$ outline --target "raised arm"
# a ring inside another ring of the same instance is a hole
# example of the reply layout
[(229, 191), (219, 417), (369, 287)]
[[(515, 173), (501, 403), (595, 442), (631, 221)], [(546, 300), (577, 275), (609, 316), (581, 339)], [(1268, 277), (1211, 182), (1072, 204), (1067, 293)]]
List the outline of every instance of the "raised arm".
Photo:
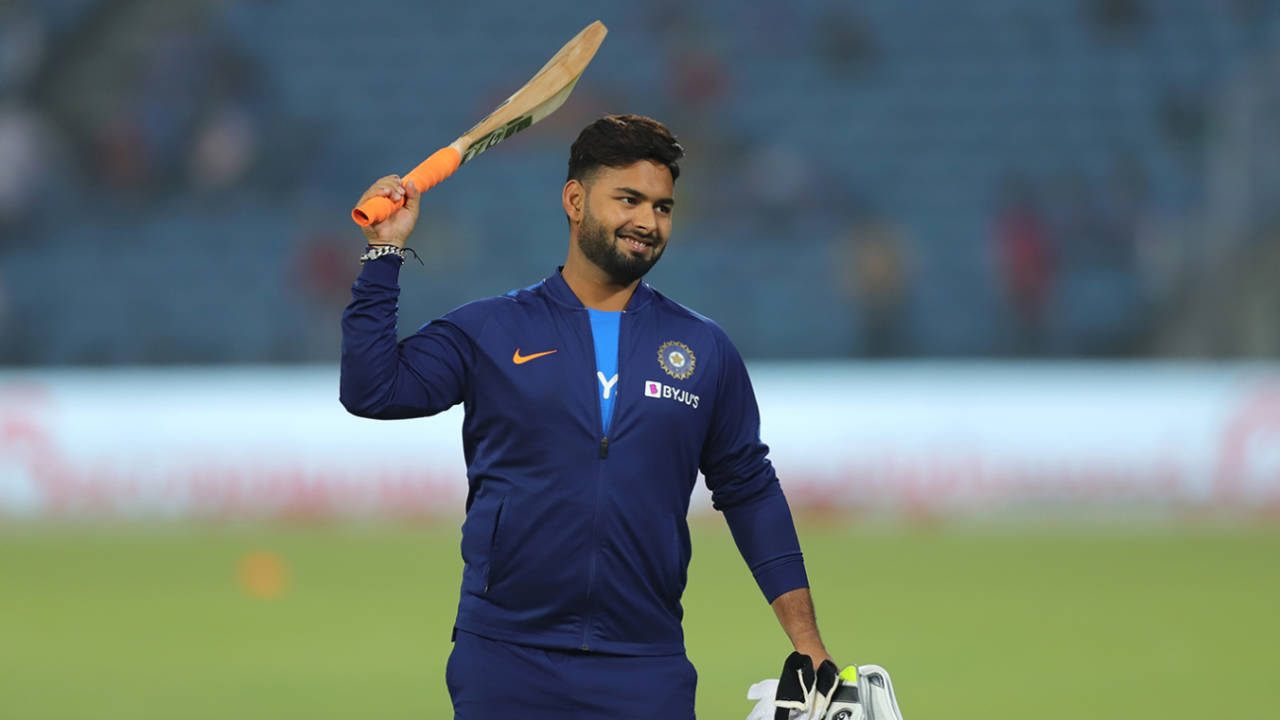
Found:
[[(472, 352), (470, 341), (461, 329), (444, 319), (433, 322), (402, 342), (397, 342), (398, 276), (403, 257), (391, 254), (366, 261), (352, 289), (352, 301), (343, 312), (340, 399), (347, 411), (366, 418), (392, 419), (432, 415), (463, 400)], [(380, 195), (405, 204), (386, 220), (363, 228), (370, 247), (403, 248), (417, 221), (420, 194), (411, 181), (406, 187), (396, 175), (380, 178), (362, 197), (360, 202)]]

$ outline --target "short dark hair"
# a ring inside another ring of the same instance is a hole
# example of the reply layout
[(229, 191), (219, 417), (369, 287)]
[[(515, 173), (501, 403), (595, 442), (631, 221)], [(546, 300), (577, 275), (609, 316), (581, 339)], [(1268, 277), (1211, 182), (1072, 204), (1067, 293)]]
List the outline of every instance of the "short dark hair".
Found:
[(673, 182), (678, 178), (680, 170), (678, 162), (684, 154), (684, 150), (667, 127), (660, 122), (648, 117), (626, 114), (605, 116), (589, 124), (582, 130), (570, 149), (567, 180), (583, 181), (593, 172), (601, 167), (624, 167), (643, 160), (650, 160), (666, 166), (671, 173)]

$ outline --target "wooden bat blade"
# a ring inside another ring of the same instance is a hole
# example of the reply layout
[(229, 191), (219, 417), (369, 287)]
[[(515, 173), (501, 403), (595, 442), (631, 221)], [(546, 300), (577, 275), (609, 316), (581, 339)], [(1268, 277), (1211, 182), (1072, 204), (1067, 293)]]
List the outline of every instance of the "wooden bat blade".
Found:
[[(424, 192), (448, 177), (461, 165), (493, 146), (544, 118), (563, 104), (599, 48), (607, 32), (603, 23), (596, 21), (585, 28), (567, 43), (524, 85), (486, 117), (452, 143), (433, 154), (404, 177), (406, 182), (411, 180), (420, 191)], [(403, 205), (380, 196), (371, 198), (352, 210), (352, 219), (361, 226), (382, 222)]]
[(599, 21), (594, 21), (566, 43), (529, 81), (487, 116), (451, 144), (462, 154), (461, 164), (466, 162), (505, 139), (541, 120), (559, 108), (567, 99), (581, 75), (598, 50), (607, 33), (607, 28)]

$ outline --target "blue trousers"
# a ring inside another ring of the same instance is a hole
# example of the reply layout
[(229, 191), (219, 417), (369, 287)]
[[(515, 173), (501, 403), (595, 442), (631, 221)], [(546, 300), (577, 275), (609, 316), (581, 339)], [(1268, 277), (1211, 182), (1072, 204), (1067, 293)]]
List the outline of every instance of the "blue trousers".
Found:
[(693, 720), (697, 671), (685, 655), (649, 656), (628, 656), (536, 648), (493, 640), (459, 630), (447, 664), (446, 679), (457, 720), (577, 720)]

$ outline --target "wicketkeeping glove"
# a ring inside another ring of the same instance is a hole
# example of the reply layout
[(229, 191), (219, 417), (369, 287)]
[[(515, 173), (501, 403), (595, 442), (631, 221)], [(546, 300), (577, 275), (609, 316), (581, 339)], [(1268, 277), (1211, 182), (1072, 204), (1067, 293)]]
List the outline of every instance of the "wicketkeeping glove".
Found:
[(809, 718), (819, 719), (824, 715), (838, 684), (839, 669), (829, 660), (825, 660), (815, 671), (811, 657), (794, 651), (787, 657), (780, 676), (774, 703), (775, 709), (774, 720), (789, 720), (793, 710), (806, 711)]
[[(889, 675), (882, 667), (874, 665), (848, 666), (839, 676), (839, 680), (829, 696), (830, 702), (818, 712), (810, 712), (816, 709), (795, 702), (792, 688), (783, 693), (783, 680), (769, 679), (753, 684), (748, 692), (747, 699), (759, 701), (746, 720), (776, 720), (781, 717), (790, 720), (903, 720)], [(804, 664), (796, 661), (800, 670), (796, 684), (806, 687)], [(818, 697), (816, 689), (818, 673), (816, 671), (810, 684), (815, 687), (814, 700)], [(784, 666), (784, 681), (793, 660), (788, 657), (788, 664)]]

